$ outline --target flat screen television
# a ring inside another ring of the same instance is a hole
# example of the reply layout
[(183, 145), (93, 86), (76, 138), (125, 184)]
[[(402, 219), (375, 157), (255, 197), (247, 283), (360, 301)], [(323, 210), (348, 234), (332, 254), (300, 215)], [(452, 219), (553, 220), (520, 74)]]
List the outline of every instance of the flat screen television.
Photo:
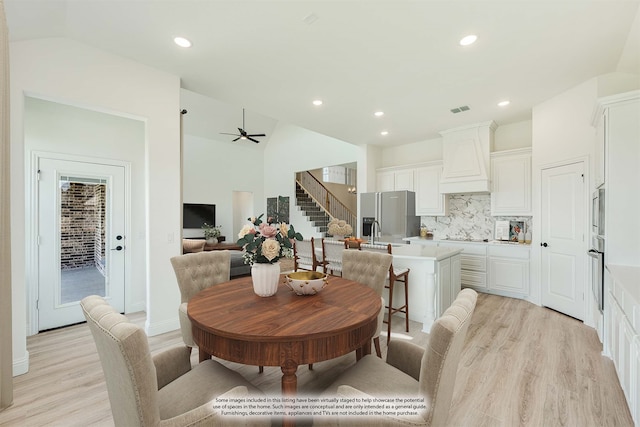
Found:
[(211, 204), (191, 204), (185, 203), (183, 206), (183, 228), (201, 228), (205, 222), (210, 225), (216, 225), (216, 214), (215, 205)]

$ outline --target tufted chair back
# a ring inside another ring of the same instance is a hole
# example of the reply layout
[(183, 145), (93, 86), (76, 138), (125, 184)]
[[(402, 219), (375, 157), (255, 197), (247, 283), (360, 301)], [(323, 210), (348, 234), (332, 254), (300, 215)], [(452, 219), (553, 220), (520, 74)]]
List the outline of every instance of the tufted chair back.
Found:
[(155, 367), (150, 352), (146, 335), (139, 327), (129, 322), (127, 318), (112, 308), (102, 297), (90, 296), (83, 299), (80, 304), (94, 339), (102, 363), (110, 401), (112, 408), (117, 409), (112, 411), (116, 426), (130, 425), (151, 426), (160, 425), (160, 416), (157, 395), (158, 386)]
[(174, 257), (170, 260), (173, 267), (181, 294), (181, 304), (179, 308), (179, 316), (183, 340), (188, 347), (196, 347), (192, 337), (192, 331), (191, 323), (187, 314), (187, 309), (188, 301), (199, 292), (204, 289), (217, 284), (225, 282), (230, 280), (230, 255), (228, 250), (222, 251), (211, 251), (186, 254)]
[(171, 262), (177, 279), (181, 294), (181, 302), (186, 303), (200, 291), (213, 285), (221, 283), (230, 280), (230, 253), (226, 251), (211, 251), (181, 255), (171, 258)]
[(387, 277), (392, 260), (392, 255), (385, 253), (381, 253), (369, 251), (345, 250), (342, 256), (342, 267), (343, 277), (350, 280), (353, 280), (366, 285), (373, 289), (381, 297)]
[(431, 407), (421, 413), (428, 425), (437, 426), (445, 425), (450, 409), (458, 366), (467, 331), (476, 305), (477, 293), (471, 289), (463, 289), (458, 295), (452, 304), (432, 326), (429, 336), (429, 341), (422, 358), (419, 379), (420, 394), (431, 402)]
[(378, 324), (373, 339), (377, 355), (381, 357), (379, 338), (384, 321), (385, 308), (385, 302), (381, 295), (383, 291), (392, 260), (392, 255), (385, 253), (355, 250), (345, 250), (342, 257), (342, 277), (351, 280), (353, 280), (366, 285), (375, 291), (382, 299), (381, 309), (378, 318)]

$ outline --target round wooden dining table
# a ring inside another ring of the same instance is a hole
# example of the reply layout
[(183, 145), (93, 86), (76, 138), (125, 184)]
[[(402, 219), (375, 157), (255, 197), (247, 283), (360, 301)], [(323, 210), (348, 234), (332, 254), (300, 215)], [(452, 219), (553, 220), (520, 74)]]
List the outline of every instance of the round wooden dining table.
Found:
[(371, 341), (377, 326), (377, 317), (381, 307), (381, 298), (370, 288), (357, 282), (339, 277), (329, 276), (327, 286), (316, 295), (298, 296), (284, 284), (284, 275), (281, 275), (277, 293), (270, 297), (261, 297), (255, 294), (250, 276), (242, 277), (207, 288), (191, 299), (188, 304), (188, 315), (191, 320), (194, 341), (198, 344), (201, 362), (213, 356), (226, 360), (249, 365), (266, 366), (280, 366), (282, 371), (282, 394), (289, 396), (297, 393), (297, 381), (296, 372), (298, 365), (309, 364), (335, 358), (356, 350), (358, 358), (371, 352)]

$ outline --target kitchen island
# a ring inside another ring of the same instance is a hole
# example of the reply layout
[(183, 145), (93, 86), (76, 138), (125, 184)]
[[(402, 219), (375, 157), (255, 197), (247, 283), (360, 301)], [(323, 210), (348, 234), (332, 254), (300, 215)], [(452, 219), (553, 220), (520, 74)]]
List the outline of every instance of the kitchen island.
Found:
[[(405, 244), (406, 245), (393, 245), (392, 249), (394, 269), (409, 268), (409, 319), (423, 323), (422, 331), (429, 333), (434, 320), (442, 314), (451, 304), (461, 289), (460, 262), (460, 254), (463, 249)], [(396, 286), (394, 290), (394, 301), (403, 301), (402, 286)]]

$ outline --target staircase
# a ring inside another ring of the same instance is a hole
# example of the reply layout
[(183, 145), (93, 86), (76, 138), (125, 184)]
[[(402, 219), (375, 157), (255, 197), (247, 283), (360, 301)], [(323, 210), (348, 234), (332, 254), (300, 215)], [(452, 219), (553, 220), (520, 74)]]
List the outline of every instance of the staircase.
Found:
[(322, 209), (318, 205), (298, 183), (296, 183), (296, 204), (312, 224), (323, 237), (327, 237), (328, 225), (330, 219), (329, 215)]

